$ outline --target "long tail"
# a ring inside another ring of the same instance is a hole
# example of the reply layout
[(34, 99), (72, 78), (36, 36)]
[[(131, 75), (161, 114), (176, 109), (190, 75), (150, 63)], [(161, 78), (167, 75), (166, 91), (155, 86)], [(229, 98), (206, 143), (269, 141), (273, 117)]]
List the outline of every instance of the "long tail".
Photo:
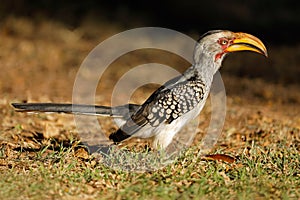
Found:
[(94, 115), (107, 116), (116, 117), (129, 118), (139, 107), (140, 109), (140, 105), (134, 104), (127, 104), (119, 106), (114, 107), (104, 106), (89, 105), (79, 104), (74, 104), (54, 103), (12, 103), (12, 106), (19, 112), (44, 112), (67, 113), (77, 114), (88, 115)]

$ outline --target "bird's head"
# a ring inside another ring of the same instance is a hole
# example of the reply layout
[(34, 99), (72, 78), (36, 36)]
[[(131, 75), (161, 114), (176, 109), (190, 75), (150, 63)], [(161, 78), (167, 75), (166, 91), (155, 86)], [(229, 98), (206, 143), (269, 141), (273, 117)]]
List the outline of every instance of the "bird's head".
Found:
[(227, 54), (232, 52), (243, 51), (250, 51), (258, 53), (263, 55), (267, 57), (267, 51), (265, 46), (260, 39), (252, 35), (245, 33), (239, 32), (235, 32), (220, 30), (213, 30), (215, 31), (210, 31), (201, 36), (196, 46), (194, 54), (194, 60), (196, 64), (213, 65), (216, 71), (221, 67), (222, 61)]

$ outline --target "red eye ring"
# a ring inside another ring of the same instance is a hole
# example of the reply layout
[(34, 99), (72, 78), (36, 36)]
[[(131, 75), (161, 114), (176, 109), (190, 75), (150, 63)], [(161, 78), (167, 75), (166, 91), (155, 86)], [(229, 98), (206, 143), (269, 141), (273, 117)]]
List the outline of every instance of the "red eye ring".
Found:
[(218, 43), (222, 46), (226, 46), (229, 42), (230, 41), (226, 38), (220, 38), (218, 41)]
[(228, 43), (228, 41), (224, 39), (220, 41), (220, 44), (223, 45), (227, 45)]

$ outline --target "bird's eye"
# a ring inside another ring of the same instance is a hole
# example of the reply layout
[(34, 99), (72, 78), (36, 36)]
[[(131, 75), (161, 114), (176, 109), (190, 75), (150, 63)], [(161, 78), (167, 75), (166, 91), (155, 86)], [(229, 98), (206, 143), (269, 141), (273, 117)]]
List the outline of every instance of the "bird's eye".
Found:
[(228, 41), (226, 40), (221, 40), (220, 43), (222, 45), (227, 45), (228, 43)]

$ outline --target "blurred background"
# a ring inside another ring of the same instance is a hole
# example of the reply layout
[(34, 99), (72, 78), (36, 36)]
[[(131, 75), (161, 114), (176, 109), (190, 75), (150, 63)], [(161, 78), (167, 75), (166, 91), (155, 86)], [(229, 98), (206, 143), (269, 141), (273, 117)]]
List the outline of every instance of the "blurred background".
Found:
[[(224, 29), (247, 32), (259, 37), (266, 45), (269, 51), (269, 60), (253, 54), (243, 53), (230, 56), (225, 63), (222, 72), (229, 94), (238, 95), (242, 92), (247, 94), (249, 86), (249, 95), (270, 101), (291, 102), (298, 102), (298, 87), (300, 83), (300, 39), (299, 35), (300, 15), (300, 1), (285, 0), (269, 1), (258, 0), (246, 1), (235, 0), (221, 1), (186, 1), (172, 0), (160, 1), (156, 0), (148, 1), (127, 0), (104, 1), (91, 0), (83, 1), (67, 0), (63, 1), (51, 0), (9, 0), (0, 2), (0, 42), (1, 48), (0, 55), (2, 72), (0, 76), (0, 87), (2, 94), (12, 97), (26, 99), (43, 95), (47, 96), (59, 96), (70, 99), (74, 77), (78, 68), (85, 57), (95, 46), (105, 39), (120, 32), (133, 28), (147, 26), (155, 26), (168, 28), (180, 31), (196, 39), (202, 34), (211, 29)], [(146, 59), (137, 53), (128, 57), (124, 56), (118, 63), (128, 65), (136, 58)], [(189, 64), (174, 58), (174, 65), (183, 65), (185, 69)], [(151, 52), (157, 57), (157, 62), (164, 62), (166, 57), (161, 57), (160, 53)], [(271, 87), (263, 83), (271, 83)]]
[(104, 21), (111, 23), (117, 23), (125, 29), (141, 26), (159, 26), (173, 29), (184, 32), (194, 31), (202, 33), (211, 29), (215, 29), (226, 28), (232, 30), (243, 30), (247, 32), (252, 32), (266, 40), (276, 44), (295, 44), (299, 42), (299, 32), (298, 27), (300, 23), (300, 5), (299, 1), (287, 0), (279, 0), (275, 1), (265, 0), (263, 1), (259, 0), (245, 1), (233, 0), (214, 2), (216, 1), (204, 1), (190, 0), (186, 1), (172, 0), (159, 1), (157, 0), (148, 1), (126, 0), (103, 1), (92, 0), (84, 1), (75, 1), (67, 0), (63, 1), (51, 0), (34, 0), (30, 1), (22, 0), (12, 0), (10, 1), (2, 1), (0, 6), (1, 16), (2, 19), (8, 16), (18, 16), (27, 17), (35, 21), (45, 18), (58, 21), (72, 28), (79, 27), (87, 17), (95, 22)]

